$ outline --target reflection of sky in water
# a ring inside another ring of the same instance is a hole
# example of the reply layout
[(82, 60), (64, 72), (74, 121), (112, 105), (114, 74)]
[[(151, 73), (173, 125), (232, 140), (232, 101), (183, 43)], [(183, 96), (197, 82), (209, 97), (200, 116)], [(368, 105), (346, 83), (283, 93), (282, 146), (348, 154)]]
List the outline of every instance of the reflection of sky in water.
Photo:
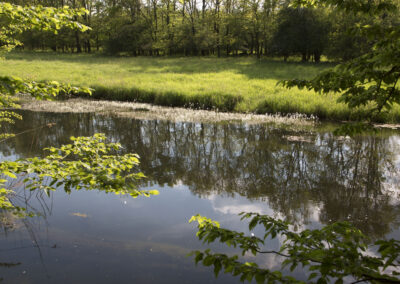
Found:
[[(357, 218), (364, 218), (364, 213), (368, 215), (365, 220), (357, 220), (357, 224), (375, 234), (387, 234), (398, 239), (399, 200), (398, 191), (400, 156), (397, 152), (399, 143), (398, 135), (386, 139), (365, 139), (360, 141), (363, 151), (353, 153), (357, 147), (348, 140), (340, 144), (326, 133), (318, 135), (313, 143), (288, 142), (282, 138), (287, 134), (256, 126), (209, 125), (156, 122), (145, 122), (92, 116), (32, 114), (25, 121), (24, 127), (30, 127), (57, 119), (57, 127), (32, 135), (23, 135), (0, 146), (0, 158), (15, 159), (17, 154), (24, 156), (41, 153), (40, 148), (67, 142), (69, 136), (90, 135), (94, 132), (105, 132), (114, 142), (121, 142), (127, 151), (135, 151), (141, 155), (142, 169), (153, 185), (147, 188), (160, 190), (160, 195), (149, 198), (108, 195), (102, 192), (74, 191), (69, 195), (60, 190), (52, 194), (51, 198), (32, 196), (28, 204), (44, 214), (17, 224), (14, 230), (3, 231), (0, 240), (1, 262), (22, 263), (11, 268), (0, 267), (0, 276), (8, 283), (210, 283), (231, 283), (239, 280), (226, 275), (215, 279), (211, 269), (193, 265), (193, 257), (185, 257), (191, 250), (204, 248), (195, 236), (195, 224), (188, 224), (189, 217), (198, 213), (219, 221), (223, 227), (247, 232), (247, 226), (237, 214), (244, 211), (256, 212), (297, 221), (293, 229), (315, 228), (338, 219), (354, 218), (351, 214), (358, 213)], [(278, 266), (280, 258), (262, 256), (246, 256), (246, 260), (255, 261), (272, 269)], [(377, 156), (386, 166), (371, 168), (364, 163), (374, 161)], [(214, 251), (231, 253), (236, 251), (213, 243)], [(267, 241), (269, 249), (278, 249), (280, 240)], [(354, 171), (357, 155), (361, 156), (359, 173)], [(296, 157), (299, 166), (289, 171), (289, 166)], [(370, 180), (380, 184), (379, 189), (367, 186)], [(304, 273), (298, 269), (295, 274), (300, 277)], [(256, 228), (255, 235), (261, 234), (260, 228)], [(395, 171), (385, 164), (394, 164)]]
[[(135, 199), (128, 197), (122, 197), (100, 192), (74, 191), (69, 195), (61, 191), (55, 192), (50, 199), (45, 200), (49, 210), (42, 211), (47, 216), (28, 219), (25, 224), (18, 224), (19, 228), (1, 235), (0, 247), (3, 262), (22, 263), (17, 267), (0, 269), (1, 276), (9, 283), (39, 283), (43, 282), (58, 283), (85, 282), (108, 283), (112, 280), (116, 283), (140, 282), (149, 283), (185, 283), (224, 282), (231, 283), (237, 280), (225, 275), (214, 280), (212, 271), (201, 266), (194, 267), (192, 257), (185, 257), (191, 250), (203, 248), (195, 236), (195, 226), (187, 223), (190, 216), (199, 213), (220, 221), (223, 225), (233, 229), (246, 231), (245, 223), (238, 222), (237, 210), (247, 208), (256, 210), (265, 207), (266, 212), (271, 212), (266, 203), (246, 204), (245, 198), (224, 198), (200, 199), (191, 194), (185, 186), (160, 188), (160, 195), (156, 197)], [(257, 258), (247, 255), (248, 260), (260, 262), (272, 268), (276, 265), (276, 260), (265, 256)], [(211, 245), (215, 250), (225, 252), (235, 251), (217, 245)], [(31, 204), (38, 208), (38, 199), (32, 199)], [(271, 246), (277, 248), (277, 242), (273, 241)], [(37, 240), (38, 248), (31, 242)]]

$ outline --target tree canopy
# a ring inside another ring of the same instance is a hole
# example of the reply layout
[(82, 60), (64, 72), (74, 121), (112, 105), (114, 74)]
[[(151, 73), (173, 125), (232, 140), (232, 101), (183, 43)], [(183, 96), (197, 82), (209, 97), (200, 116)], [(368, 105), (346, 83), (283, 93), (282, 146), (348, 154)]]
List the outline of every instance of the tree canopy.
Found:
[[(376, 21), (376, 16), (366, 13), (355, 16), (350, 19), (338, 17), (338, 9), (334, 6), (316, 9), (315, 7), (297, 8), (290, 7), (290, 1), (262, 0), (163, 0), (123, 0), (108, 1), (86, 0), (48, 0), (39, 2), (44, 5), (62, 7), (67, 4), (71, 7), (86, 9), (87, 13), (75, 16), (92, 30), (84, 33), (69, 29), (61, 29), (57, 36), (43, 29), (31, 30), (23, 33), (19, 38), (26, 49), (49, 49), (66, 52), (91, 52), (95, 50), (113, 54), (138, 55), (209, 55), (224, 56), (244, 55), (298, 57), (305, 61), (310, 60), (319, 61), (324, 54), (334, 60), (351, 59), (369, 50), (369, 39), (363, 35), (358, 35), (356, 41), (347, 35), (349, 27)], [(10, 2), (28, 5), (35, 5), (39, 3), (33, 0), (15, 0)], [(357, 43), (364, 43), (361, 50)], [(391, 15), (387, 15), (388, 19), (394, 20)], [(348, 40), (343, 44), (344, 37)]]

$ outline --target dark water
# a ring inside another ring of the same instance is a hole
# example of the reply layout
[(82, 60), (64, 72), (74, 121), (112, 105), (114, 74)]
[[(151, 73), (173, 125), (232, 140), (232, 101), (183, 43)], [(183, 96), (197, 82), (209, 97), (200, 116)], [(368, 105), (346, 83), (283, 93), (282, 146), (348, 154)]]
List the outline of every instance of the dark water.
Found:
[[(160, 196), (136, 199), (97, 192), (73, 191), (70, 195), (60, 190), (52, 194), (50, 198), (43, 194), (25, 192), (23, 188), (18, 189), (20, 197), (15, 201), (37, 211), (40, 216), (20, 221), (6, 214), (3, 218), (0, 240), (0, 275), (5, 283), (233, 283), (239, 280), (224, 274), (215, 280), (211, 269), (194, 265), (192, 258), (186, 256), (191, 250), (205, 248), (195, 237), (196, 228), (187, 221), (193, 215), (199, 213), (220, 221), (222, 226), (238, 230), (246, 230), (246, 224), (240, 222), (237, 214), (243, 211), (261, 212), (291, 221), (296, 229), (315, 228), (340, 220), (350, 220), (372, 238), (399, 237), (400, 205), (399, 189), (400, 165), (399, 153), (400, 137), (398, 133), (385, 131), (375, 136), (365, 136), (353, 140), (336, 138), (328, 132), (315, 130), (311, 132), (280, 129), (274, 126), (230, 124), (177, 123), (161, 121), (142, 121), (123, 118), (99, 116), (91, 114), (58, 114), (23, 112), (24, 120), (13, 127), (15, 133), (35, 129), (0, 144), (0, 150), (3, 160), (43, 154), (42, 148), (68, 143), (70, 136), (87, 136), (99, 132), (105, 133), (110, 140), (120, 142), (126, 152), (135, 152), (141, 156), (141, 170), (148, 177), (141, 188), (158, 189)], [(262, 256), (255, 258), (246, 255), (246, 260), (255, 261), (269, 268), (278, 268), (280, 259)], [(212, 250), (228, 253), (236, 251), (214, 244)], [(304, 272), (299, 269), (294, 273), (296, 277), (304, 278)], [(274, 240), (268, 245), (276, 249), (280, 241)], [(41, 127), (49, 123), (57, 123), (53, 128)], [(291, 141), (297, 138), (308, 141)]]

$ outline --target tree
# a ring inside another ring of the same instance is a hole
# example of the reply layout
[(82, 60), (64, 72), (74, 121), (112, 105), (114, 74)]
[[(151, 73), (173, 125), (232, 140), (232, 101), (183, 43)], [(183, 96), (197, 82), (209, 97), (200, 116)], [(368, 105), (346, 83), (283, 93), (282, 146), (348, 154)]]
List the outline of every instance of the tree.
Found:
[(332, 28), (329, 37), (329, 43), (327, 47), (326, 53), (328, 57), (337, 61), (348, 61), (358, 57), (370, 51), (371, 49), (371, 45), (366, 37), (358, 33), (351, 32), (354, 27), (358, 25), (367, 25), (374, 21), (373, 17), (369, 17), (368, 15), (354, 15), (334, 9), (330, 14)]
[(67, 7), (59, 8), (51, 8), (40, 6), (28, 6), (24, 7), (4, 2), (0, 2), (0, 13), (2, 24), (0, 31), (1, 50), (5, 51), (9, 51), (22, 43), (15, 37), (25, 31), (37, 29), (43, 31), (50, 31), (55, 33), (62, 28), (76, 29), (84, 32), (90, 28), (75, 21), (76, 17), (84, 15), (87, 11), (83, 9), (76, 9), (72, 10)]
[[(297, 87), (307, 89), (326, 94), (332, 92), (341, 94), (338, 101), (347, 104), (351, 109), (366, 108), (370, 111), (366, 122), (377, 121), (387, 111), (391, 109), (392, 105), (400, 103), (400, 89), (398, 83), (400, 79), (400, 22), (399, 11), (396, 5), (388, 1), (351, 1), (321, 0), (316, 3), (328, 5), (335, 5), (337, 9), (343, 10), (353, 14), (366, 14), (372, 16), (376, 19), (373, 23), (355, 28), (353, 32), (367, 38), (373, 47), (369, 52), (348, 62), (340, 64), (330, 70), (323, 72), (313, 79), (309, 80), (292, 80), (282, 81), (283, 85), (289, 88)], [(346, 125), (348, 131), (365, 129), (367, 125)], [(307, 4), (307, 2), (300, 0), (297, 4)], [(398, 15), (391, 17), (387, 15)]]
[(329, 27), (328, 23), (324, 18), (324, 11), (322, 10), (317, 11), (315, 8), (294, 8), (288, 7), (283, 9), (278, 13), (277, 20), (278, 21), (277, 28), (273, 41), (278, 54), (284, 56), (285, 60), (291, 55), (295, 55), (300, 54), (304, 62), (309, 61), (312, 57), (315, 62), (319, 62), (327, 43)]

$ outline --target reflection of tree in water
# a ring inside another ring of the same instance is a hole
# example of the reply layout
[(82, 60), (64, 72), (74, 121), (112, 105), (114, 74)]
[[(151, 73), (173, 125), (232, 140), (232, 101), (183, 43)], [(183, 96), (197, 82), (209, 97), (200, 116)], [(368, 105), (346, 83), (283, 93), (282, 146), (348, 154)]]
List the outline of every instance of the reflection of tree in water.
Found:
[(323, 206), (320, 217), (321, 222), (325, 223), (337, 220), (344, 220), (349, 219), (366, 232), (375, 232), (379, 235), (389, 231), (389, 224), (398, 221), (399, 206), (397, 193), (390, 192), (385, 184), (386, 181), (396, 184), (391, 178), (399, 172), (394, 163), (396, 157), (394, 153), (396, 147), (391, 140), (370, 136), (361, 140), (351, 141), (337, 145), (331, 140), (326, 141), (324, 161), (320, 166), (319, 178), (316, 188), (320, 189), (314, 193)]
[[(87, 114), (44, 114), (28, 112), (24, 114), (24, 119), (31, 128), (56, 121), (56, 126), (50, 129), (42, 128), (33, 141), (31, 136), (21, 136), (6, 145), (0, 145), (2, 154), (11, 153), (14, 146), (17, 153), (30, 156), (44, 147), (67, 142), (70, 136), (91, 135), (95, 132), (103, 132), (114, 141), (119, 141), (127, 151), (140, 153), (142, 171), (149, 177), (150, 183), (173, 185), (181, 182), (189, 187), (194, 194), (201, 196), (216, 194), (232, 195), (239, 194), (250, 199), (267, 201), (271, 208), (285, 216), (290, 221), (299, 223), (308, 222), (316, 209), (320, 210), (319, 217), (323, 223), (350, 219), (368, 234), (380, 236), (390, 231), (390, 224), (397, 223), (399, 207), (395, 194), (386, 191), (385, 180), (397, 172), (394, 162), (396, 158), (394, 154), (395, 146), (391, 138), (379, 137), (365, 137), (354, 140), (340, 140), (326, 133), (305, 134), (312, 138), (311, 143), (289, 141), (284, 136), (295, 135), (285, 130), (258, 125), (181, 123), (161, 121), (140, 121), (122, 118), (98, 116)], [(27, 126), (19, 124), (14, 132), (25, 130)]]

